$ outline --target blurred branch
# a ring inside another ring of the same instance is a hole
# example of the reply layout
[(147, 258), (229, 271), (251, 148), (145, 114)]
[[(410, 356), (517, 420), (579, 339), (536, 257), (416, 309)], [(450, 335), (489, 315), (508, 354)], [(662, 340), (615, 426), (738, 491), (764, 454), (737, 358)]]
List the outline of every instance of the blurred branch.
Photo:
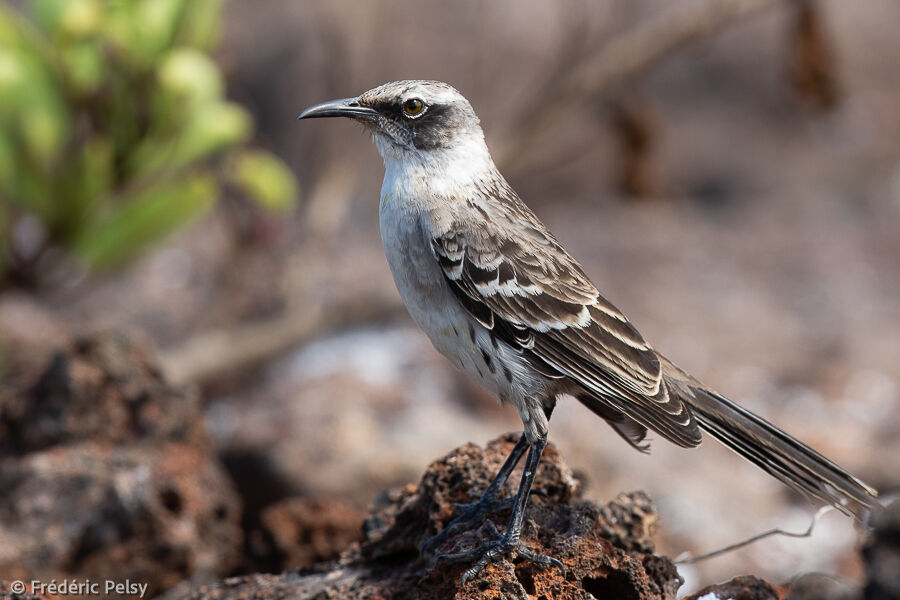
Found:
[(322, 303), (293, 308), (276, 319), (209, 331), (192, 337), (180, 345), (160, 352), (160, 364), (167, 379), (174, 384), (202, 383), (226, 374), (232, 374), (246, 370), (324, 333), (394, 316), (402, 309), (399, 297), (374, 298), (367, 295), (343, 304), (326, 306)]
[(653, 195), (657, 187), (650, 163), (651, 150), (656, 138), (656, 131), (650, 108), (639, 96), (632, 94), (625, 94), (612, 102), (612, 119), (619, 147), (618, 156), (619, 188), (631, 197), (647, 197)]
[(559, 111), (561, 103), (587, 99), (616, 87), (624, 81), (637, 75), (682, 46), (715, 33), (727, 25), (784, 0), (699, 0), (688, 4), (680, 4), (649, 18), (623, 33), (613, 36), (596, 55), (551, 72), (530, 97), (530, 101), (510, 124), (493, 153), (500, 165), (508, 164), (523, 148), (527, 148), (534, 137)]
[(716, 550), (697, 556), (692, 556), (685, 554), (676, 558), (675, 564), (695, 564), (737, 550), (761, 540), (769, 537), (778, 536), (797, 538), (807, 538), (812, 537), (816, 526), (820, 518), (831, 511), (835, 510), (835, 507), (828, 505), (820, 508), (812, 518), (808, 527), (805, 531), (799, 532), (792, 532), (779, 528), (774, 528)]
[(825, 26), (825, 20), (822, 14), (821, 6), (812, 0), (793, 0), (794, 21), (792, 27), (788, 60), (788, 74), (791, 86), (798, 99), (811, 109), (824, 111), (834, 108), (840, 100), (841, 88), (836, 66), (836, 53)]

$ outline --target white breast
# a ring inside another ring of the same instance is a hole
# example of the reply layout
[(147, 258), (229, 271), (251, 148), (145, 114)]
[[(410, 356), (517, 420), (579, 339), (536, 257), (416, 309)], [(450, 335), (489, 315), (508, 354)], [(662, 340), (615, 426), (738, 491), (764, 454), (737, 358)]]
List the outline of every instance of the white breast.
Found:
[(413, 320), (427, 335), (436, 349), (501, 400), (516, 405), (530, 439), (547, 433), (548, 424), (542, 408), (543, 391), (549, 382), (530, 368), (518, 352), (500, 340), (493, 340), (489, 331), (468, 314), (452, 292), (431, 249), (431, 235), (425, 233), (421, 214), (412, 208), (415, 204), (398, 195), (393, 181), (385, 177), (379, 214), (381, 234), (386, 256), (397, 288)]
[(409, 211), (407, 207), (398, 206), (397, 194), (383, 193), (379, 214), (381, 235), (386, 256), (397, 288), (413, 320), (428, 336), (439, 351), (460, 367), (459, 355), (466, 352), (457, 341), (461, 326), (464, 332), (468, 326), (468, 316), (456, 300), (444, 279), (441, 269), (430, 248), (430, 241), (423, 233), (420, 214)]
[(379, 214), (381, 235), (387, 259), (397, 288), (412, 318), (430, 339), (436, 349), (503, 401), (512, 403), (518, 410), (530, 440), (547, 433), (548, 425), (542, 405), (549, 382), (531, 368), (518, 352), (500, 340), (492, 339), (490, 332), (467, 313), (452, 291), (431, 248), (431, 239), (448, 232), (456, 221), (482, 218), (478, 215), (460, 214), (467, 206), (459, 200), (494, 168), (479, 130), (476, 134), (459, 140), (457, 144), (440, 152), (416, 153), (394, 147), (390, 142), (375, 136), (376, 144), (384, 159), (386, 171), (382, 187)]

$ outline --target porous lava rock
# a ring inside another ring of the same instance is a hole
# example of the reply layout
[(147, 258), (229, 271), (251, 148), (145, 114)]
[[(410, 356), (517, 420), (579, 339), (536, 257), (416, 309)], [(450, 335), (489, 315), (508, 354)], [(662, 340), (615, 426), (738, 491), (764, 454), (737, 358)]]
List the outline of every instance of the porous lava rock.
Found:
[(152, 353), (127, 336), (103, 335), (79, 341), (56, 353), (43, 370), (36, 373), (18, 372), (0, 388), (0, 581), (72, 579), (135, 581), (148, 584), (148, 598), (186, 579), (207, 582), (228, 574), (238, 561), (242, 538), (239, 499), (229, 478), (218, 461), (203, 428), (203, 414), (195, 393), (168, 385), (155, 365)]
[(0, 387), (0, 456), (20, 455), (44, 449), (89, 441), (114, 445), (128, 444), (139, 440), (187, 442), (196, 445), (209, 444), (204, 431), (199, 397), (193, 390), (169, 385), (159, 370), (152, 352), (138, 338), (117, 334), (104, 334), (82, 338), (53, 353), (49, 361), (38, 373), (15, 372)]
[(771, 584), (757, 577), (751, 576), (738, 576), (726, 582), (709, 586), (683, 599), (686, 600), (781, 600), (782, 596)]
[(267, 507), (261, 512), (259, 534), (263, 539), (254, 544), (264, 547), (256, 552), (268, 557), (275, 565), (274, 572), (334, 560), (354, 542), (360, 541), (362, 537), (362, 526), (366, 515), (360, 510), (333, 498), (313, 497), (288, 498)]
[[(344, 552), (338, 560), (277, 575), (257, 575), (227, 579), (172, 598), (187, 600), (221, 600), (295, 598), (439, 599), (530, 598), (555, 599), (626, 598), (635, 600), (674, 599), (682, 581), (670, 559), (653, 554), (652, 536), (659, 518), (649, 498), (642, 492), (624, 494), (603, 506), (581, 498), (581, 484), (551, 444), (547, 449), (537, 474), (521, 540), (533, 550), (556, 557), (565, 564), (566, 574), (555, 568), (544, 569), (517, 559), (504, 559), (489, 565), (475, 578), (463, 586), (460, 577), (468, 564), (437, 563), (420, 557), (419, 550), (424, 541), (442, 529), (453, 516), (455, 503), (477, 500), (515, 443), (515, 436), (504, 436), (482, 448), (468, 443), (430, 465), (419, 484), (388, 492), (377, 498), (363, 528), (363, 540)], [(450, 538), (438, 551), (449, 554), (484, 542), (489, 534), (487, 526)], [(491, 516), (502, 529), (509, 510)], [(505, 493), (514, 491), (509, 483)]]

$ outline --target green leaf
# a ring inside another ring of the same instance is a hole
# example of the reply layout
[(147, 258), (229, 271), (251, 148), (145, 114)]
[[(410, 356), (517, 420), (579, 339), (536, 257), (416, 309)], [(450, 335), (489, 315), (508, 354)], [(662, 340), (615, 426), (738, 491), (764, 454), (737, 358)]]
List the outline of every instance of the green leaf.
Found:
[(69, 134), (69, 116), (67, 108), (49, 71), (34, 55), (24, 50), (12, 48), (7, 50), (0, 49), (0, 123), (23, 141), (25, 155), (44, 169), (48, 169), (56, 161)]
[(107, 18), (104, 32), (108, 40), (133, 63), (141, 69), (149, 69), (160, 55), (174, 44), (180, 22), (188, 0), (108, 0)]
[(87, 225), (73, 242), (75, 253), (91, 268), (109, 268), (122, 264), (148, 245), (176, 229), (184, 226), (207, 211), (217, 199), (218, 189), (214, 179), (209, 173), (201, 172), (177, 181), (164, 183), (139, 192), (130, 197), (123, 198), (119, 209), (102, 219)]
[(112, 144), (104, 137), (94, 137), (84, 142), (80, 153), (67, 162), (54, 179), (54, 195), (55, 215), (57, 219), (56, 230), (64, 240), (79, 236), (79, 230), (107, 205), (101, 202), (110, 192), (113, 180), (113, 153)]
[(247, 140), (252, 132), (252, 120), (248, 113), (239, 105), (231, 103), (215, 103), (198, 111), (175, 140), (151, 138), (145, 141), (134, 154), (133, 172), (143, 177), (165, 171), (170, 171), (186, 167), (195, 162), (207, 158)]
[(26, 210), (34, 213), (42, 219), (45, 225), (51, 226), (59, 221), (60, 210), (52, 191), (52, 180), (27, 165), (23, 165), (21, 159), (17, 161), (15, 175), (9, 183), (10, 193), (10, 200)]
[(107, 195), (113, 187), (113, 163), (114, 159), (112, 143), (103, 137), (96, 137), (87, 141), (84, 145), (79, 170), (83, 177), (86, 202), (92, 202)]
[(135, 16), (138, 20), (136, 24), (143, 33), (144, 42), (154, 57), (158, 55), (174, 43), (182, 17), (186, 7), (192, 0), (133, 0), (137, 6), (137, 12)]
[(204, 50), (209, 50), (215, 47), (221, 35), (221, 8), (224, 0), (194, 0), (189, 3), (187, 12), (184, 19), (180, 40), (184, 44)]
[(282, 160), (269, 152), (261, 150), (244, 150), (233, 156), (227, 165), (227, 176), (233, 184), (264, 207), (274, 211), (287, 211), (295, 205), (298, 193), (297, 182), (292, 172)]
[(189, 125), (183, 135), (177, 155), (182, 162), (205, 156), (245, 141), (249, 138), (252, 132), (252, 119), (247, 111), (239, 105), (234, 103), (217, 103), (201, 111)]
[[(223, 75), (206, 52), (215, 45), (221, 33), (223, 0), (16, 0), (0, 3), (0, 211), (26, 211), (40, 219), (54, 249), (64, 248), (95, 268), (115, 266), (203, 212), (217, 199), (222, 172), (214, 176), (209, 160), (239, 149), (252, 135), (252, 118), (241, 106), (226, 102)], [(281, 211), (294, 204), (298, 187), (289, 169), (279, 159), (263, 151), (245, 151), (229, 160), (226, 178), (265, 207)], [(0, 239), (9, 234), (1, 219)], [(4, 258), (0, 249), (0, 284)]]
[(18, 44), (19, 40), (18, 29), (14, 20), (12, 9), (6, 7), (0, 4), (0, 48), (13, 46)]
[(0, 131), (0, 195), (11, 195), (13, 188), (12, 183), (16, 173), (16, 160), (14, 148), (11, 139), (2, 131)]
[(0, 47), (0, 118), (11, 115), (23, 104), (22, 91), (27, 84), (28, 68), (20, 52), (16, 49)]
[(24, 139), (27, 151), (36, 161), (48, 168), (60, 152), (62, 144), (66, 136), (66, 128), (61, 115), (53, 107), (42, 104), (35, 104), (23, 110), (21, 116), (21, 133)]
[(17, 48), (25, 45), (29, 45), (35, 42), (35, 31), (28, 26), (32, 25), (19, 13), (12, 9), (0, 4), (0, 48)]
[(56, 36), (63, 36), (71, 38), (79, 38), (93, 35), (99, 28), (102, 22), (103, 10), (98, 0), (31, 0), (31, 12), (38, 25), (45, 31)]
[(161, 91), (182, 111), (190, 111), (201, 105), (221, 98), (223, 94), (224, 84), (218, 68), (210, 58), (201, 52), (190, 48), (178, 48), (168, 53), (163, 59), (158, 70), (158, 79)]
[(103, 78), (108, 75), (106, 62), (100, 43), (94, 40), (89, 40), (73, 44), (61, 50), (59, 58), (69, 84), (76, 93), (82, 96), (87, 96), (97, 91), (103, 82)]

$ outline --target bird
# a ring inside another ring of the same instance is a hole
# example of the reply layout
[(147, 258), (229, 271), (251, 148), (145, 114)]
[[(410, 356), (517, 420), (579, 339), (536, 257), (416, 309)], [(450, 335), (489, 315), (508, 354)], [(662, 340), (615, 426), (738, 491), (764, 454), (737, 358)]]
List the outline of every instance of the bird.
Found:
[[(408, 80), (385, 83), (354, 97), (323, 102), (302, 110), (297, 119), (345, 117), (362, 124), (371, 135), (385, 166), (379, 206), (379, 224), (384, 250), (396, 287), (410, 315), (440, 353), (520, 414), (524, 430), (504, 464), (478, 501), (462, 507), (462, 511), (421, 549), (423, 555), (431, 555), (452, 535), (483, 524), (489, 514), (503, 507), (513, 507), (502, 534), (489, 520), (491, 539), (474, 548), (435, 559), (472, 563), (462, 576), (463, 583), (477, 576), (488, 563), (514, 555), (544, 567), (564, 568), (559, 560), (530, 550), (520, 539), (529, 492), (548, 439), (550, 418), (556, 403), (577, 400), (635, 449), (648, 453), (648, 430), (685, 449), (698, 446), (704, 432), (797, 491), (864, 522), (880, 505), (877, 491), (815, 450), (686, 373), (648, 343), (622, 311), (601, 295), (582, 267), (515, 192), (493, 163), (479, 120), (469, 101), (453, 87), (440, 81)], [(499, 498), (502, 488), (524, 455), (525, 465), (516, 493), (510, 498)]]

